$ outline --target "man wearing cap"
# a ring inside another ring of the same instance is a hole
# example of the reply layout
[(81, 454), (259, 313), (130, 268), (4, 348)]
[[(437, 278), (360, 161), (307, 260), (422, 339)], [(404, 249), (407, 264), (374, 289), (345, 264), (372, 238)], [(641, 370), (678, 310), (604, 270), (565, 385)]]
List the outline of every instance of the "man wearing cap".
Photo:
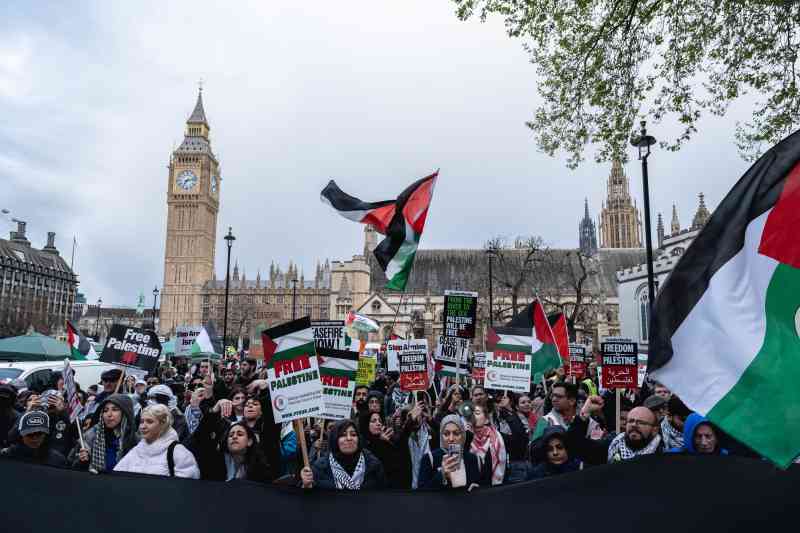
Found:
[(102, 372), (101, 381), (103, 387), (103, 391), (97, 395), (96, 400), (98, 404), (104, 400), (109, 396), (115, 393), (116, 391), (117, 384), (122, 374), (122, 370), (115, 368)]
[(10, 431), (17, 426), (20, 416), (19, 412), (15, 409), (15, 405), (17, 398), (17, 389), (11, 384), (4, 383), (0, 385), (0, 449), (7, 447), (10, 443), (8, 437)]
[(659, 424), (663, 421), (667, 413), (667, 398), (654, 394), (645, 399), (643, 405), (648, 408), (657, 416)]
[(17, 427), (20, 438), (19, 442), (0, 451), (0, 456), (18, 460), (26, 461), (55, 466), (66, 466), (66, 461), (63, 455), (49, 446), (50, 423), (49, 416), (44, 411), (34, 410), (25, 413), (21, 416)]

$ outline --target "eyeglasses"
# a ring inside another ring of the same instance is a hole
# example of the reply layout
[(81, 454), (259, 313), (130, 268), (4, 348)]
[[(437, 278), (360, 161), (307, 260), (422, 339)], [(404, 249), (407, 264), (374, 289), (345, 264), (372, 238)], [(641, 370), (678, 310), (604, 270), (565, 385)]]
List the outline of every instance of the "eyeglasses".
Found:
[(626, 423), (627, 425), (636, 426), (653, 426), (654, 424), (649, 422), (640, 420), (632, 419), (627, 419)]

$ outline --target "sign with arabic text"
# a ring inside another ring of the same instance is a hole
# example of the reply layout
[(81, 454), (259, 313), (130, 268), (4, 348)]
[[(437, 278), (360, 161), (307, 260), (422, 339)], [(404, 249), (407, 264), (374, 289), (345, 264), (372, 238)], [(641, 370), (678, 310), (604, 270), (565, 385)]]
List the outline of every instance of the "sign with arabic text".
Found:
[(638, 382), (638, 343), (624, 339), (607, 340), (601, 343), (601, 358), (602, 362), (601, 383), (602, 387), (606, 389), (629, 388), (637, 388)]
[(401, 348), (398, 352), (398, 359), (400, 375), (400, 384), (401, 390), (405, 392), (414, 391), (426, 391), (429, 387), (428, 358), (428, 345), (426, 339), (403, 340)]

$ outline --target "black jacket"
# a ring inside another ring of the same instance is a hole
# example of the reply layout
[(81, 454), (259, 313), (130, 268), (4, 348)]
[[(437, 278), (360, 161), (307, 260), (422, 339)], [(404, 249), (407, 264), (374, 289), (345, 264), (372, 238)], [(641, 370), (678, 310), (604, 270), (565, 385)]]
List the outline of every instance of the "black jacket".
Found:
[[(369, 450), (362, 449), (365, 459), (365, 472), (361, 490), (380, 489), (386, 487), (386, 479), (383, 467), (379, 459), (374, 456)], [(315, 461), (311, 466), (314, 478), (314, 487), (324, 489), (337, 489), (330, 464), (330, 454), (326, 454)]]
[(67, 466), (66, 460), (63, 454), (51, 448), (46, 444), (38, 449), (33, 449), (25, 446), (22, 442), (0, 451), (0, 457), (4, 457), (15, 460), (31, 462), (52, 466), (63, 467)]
[(10, 408), (4, 413), (0, 413), (0, 449), (7, 447), (12, 443), (11, 436), (15, 434), (20, 415), (15, 409)]
[[(438, 490), (447, 489), (451, 489), (450, 485), (445, 483), (442, 471), (440, 469), (446, 452), (441, 448), (434, 451), (429, 455), (424, 456), (420, 465), (420, 469), (418, 479), (418, 485), (419, 489), (434, 489)], [(475, 455), (468, 451), (463, 451), (463, 460), (466, 472), (466, 485), (463, 489), (467, 489), (471, 484), (486, 485), (491, 485), (491, 465), (489, 461), (485, 461), (483, 470), (480, 469), (478, 459)]]
[(381, 463), (383, 467), (389, 488), (404, 489), (411, 489), (411, 470), (409, 464), (411, 462), (406, 459), (408, 455), (408, 436), (406, 435), (404, 440), (402, 437), (395, 442), (387, 442), (381, 439), (370, 436), (366, 439), (366, 447)]
[(518, 415), (513, 411), (506, 411), (498, 410), (498, 417), (507, 422), (511, 430), (511, 434), (501, 433), (509, 456), (509, 461), (523, 461), (527, 459), (528, 443), (528, 433)]
[[(201, 404), (203, 416), (197, 429), (186, 444), (196, 458), (201, 474), (201, 479), (206, 479), (222, 481), (227, 477), (223, 448), (224, 440), (231, 425), (230, 421), (221, 417), (219, 413), (211, 413), (212, 401), (204, 400)], [(268, 467), (263, 471), (248, 473), (248, 478), (257, 481), (264, 481), (277, 479), (282, 473), (280, 441), (281, 424), (274, 424), (274, 420), (269, 395), (265, 393), (259, 397), (262, 409), (262, 416), (254, 429), (258, 437), (259, 444), (264, 452)]]

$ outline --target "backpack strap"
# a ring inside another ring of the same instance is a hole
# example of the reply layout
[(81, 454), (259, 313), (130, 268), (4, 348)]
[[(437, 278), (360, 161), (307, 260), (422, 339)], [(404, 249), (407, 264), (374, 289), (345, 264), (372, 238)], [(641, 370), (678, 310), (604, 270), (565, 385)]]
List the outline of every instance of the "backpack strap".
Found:
[(167, 460), (170, 478), (175, 476), (175, 466), (174, 453), (175, 447), (179, 444), (178, 441), (174, 441), (168, 446), (167, 453)]

